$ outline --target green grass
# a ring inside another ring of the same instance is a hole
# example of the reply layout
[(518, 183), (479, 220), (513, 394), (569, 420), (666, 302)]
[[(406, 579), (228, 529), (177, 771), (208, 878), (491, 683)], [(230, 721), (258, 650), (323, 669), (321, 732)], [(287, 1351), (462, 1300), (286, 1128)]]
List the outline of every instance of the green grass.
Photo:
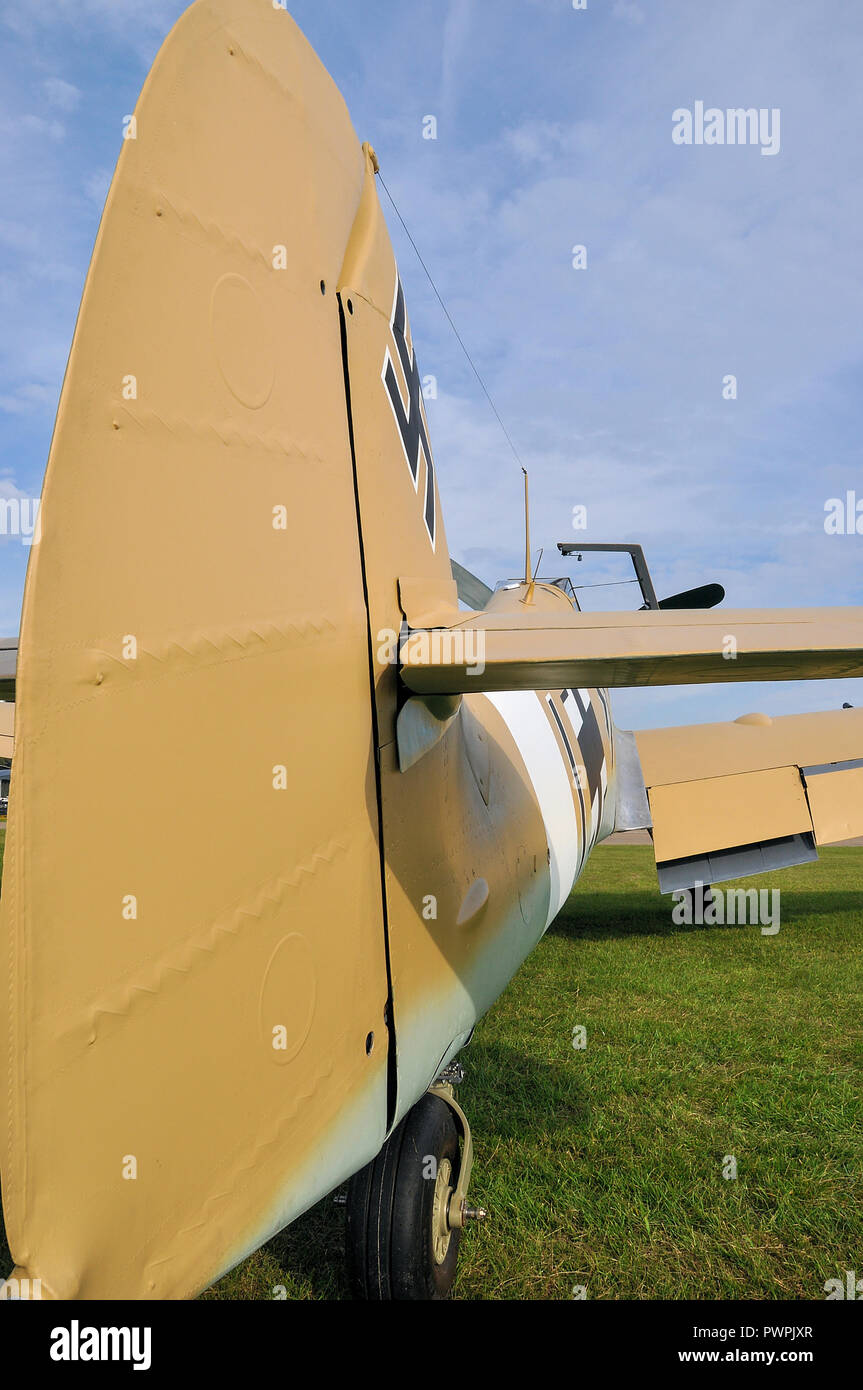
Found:
[[(671, 923), (671, 899), (659, 897), (650, 847), (612, 847), (598, 850), (563, 913), (481, 1025), (463, 1057), (468, 1075), (458, 1095), (472, 1123), (477, 1154), (470, 1199), (489, 1208), (490, 1221), (464, 1235), (455, 1296), (462, 1299), (567, 1299), (576, 1283), (600, 1299), (822, 1298), (824, 1280), (850, 1268), (863, 1274), (863, 1107), (860, 1082), (861, 904), (863, 849), (828, 849), (817, 864), (769, 876), (765, 883), (782, 889), (782, 928), (776, 937), (762, 937), (758, 927), (678, 927)], [(343, 1212), (329, 1197), (203, 1295), (214, 1299), (269, 1298), (280, 1284), (292, 1299), (347, 1298), (342, 1262)], [(572, 1028), (587, 1027), (587, 1050), (572, 1049)], [(722, 1178), (724, 1155), (737, 1158), (738, 1179)]]

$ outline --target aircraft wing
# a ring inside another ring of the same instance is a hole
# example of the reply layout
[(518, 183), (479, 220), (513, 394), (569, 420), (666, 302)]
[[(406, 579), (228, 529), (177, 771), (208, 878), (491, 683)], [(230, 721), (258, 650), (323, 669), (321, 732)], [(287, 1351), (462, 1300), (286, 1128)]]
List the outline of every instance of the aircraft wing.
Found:
[(14, 726), (15, 706), (12, 702), (5, 703), (0, 701), (0, 757), (12, 759), (14, 746)]
[(12, 758), (14, 746), (15, 687), (18, 647), (18, 638), (0, 639), (0, 757)]
[(401, 681), (416, 694), (449, 694), (574, 687), (602, 688), (863, 676), (863, 608), (693, 611), (681, 610), (597, 613), (537, 610), (465, 613), (443, 606), (430, 610), (417, 593), (415, 622), (409, 606), (405, 608), (408, 626), (400, 645)]
[(761, 714), (744, 715), (739, 721), (636, 732), (634, 738), (650, 809), (645, 824), (651, 825), (660, 886), (665, 893), (700, 883), (709, 884), (816, 859), (816, 847), (863, 835), (863, 708), (838, 711), (771, 718)]
[(0, 639), (0, 701), (11, 701), (15, 699), (15, 688), (18, 648), (18, 637)]

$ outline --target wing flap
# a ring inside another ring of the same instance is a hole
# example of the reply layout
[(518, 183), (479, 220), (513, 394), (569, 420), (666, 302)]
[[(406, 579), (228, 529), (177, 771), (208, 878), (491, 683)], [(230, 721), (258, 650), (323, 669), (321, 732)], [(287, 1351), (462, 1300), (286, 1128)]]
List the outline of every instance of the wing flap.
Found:
[(770, 770), (657, 786), (649, 790), (656, 862), (664, 862), (768, 841), (805, 832), (811, 833), (813, 828), (803, 783), (797, 767), (785, 767)]
[(805, 769), (806, 790), (817, 843), (822, 844), (851, 839), (863, 835), (863, 765), (849, 767), (839, 766), (815, 773)]
[(778, 838), (679, 860), (673, 860), (656, 864), (661, 893), (672, 893), (702, 885), (715, 885), (726, 881), (754, 876), (814, 861), (818, 858), (812, 835), (804, 834)]
[(638, 732), (634, 735), (652, 820), (654, 847), (661, 886), (664, 891), (772, 870), (815, 858), (815, 846), (863, 836), (863, 709), (848, 710), (772, 718), (765, 715), (747, 715), (737, 722)]

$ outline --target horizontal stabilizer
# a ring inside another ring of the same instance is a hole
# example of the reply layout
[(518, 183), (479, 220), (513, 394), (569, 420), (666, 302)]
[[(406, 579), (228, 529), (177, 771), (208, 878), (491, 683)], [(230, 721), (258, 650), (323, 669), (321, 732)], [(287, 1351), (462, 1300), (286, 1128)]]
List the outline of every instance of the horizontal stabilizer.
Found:
[(605, 688), (863, 676), (863, 608), (705, 611), (674, 610), (600, 613), (534, 609), (526, 602), (520, 611), (439, 614), (435, 625), (407, 631), (400, 647), (401, 677), (407, 688), (418, 694), (449, 694), (526, 689)]

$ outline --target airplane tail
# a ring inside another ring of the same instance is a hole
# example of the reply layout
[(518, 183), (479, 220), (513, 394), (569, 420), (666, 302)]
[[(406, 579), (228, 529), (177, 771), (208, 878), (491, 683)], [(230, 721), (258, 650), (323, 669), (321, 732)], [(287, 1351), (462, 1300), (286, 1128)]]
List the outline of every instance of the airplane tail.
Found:
[(395, 737), (400, 572), (453, 586), (405, 300), (375, 189), (375, 155), (359, 144), (337, 89), (285, 10), (247, 0), (196, 0), (164, 43), (127, 128), (85, 287), (45, 478), (41, 540), (30, 552), (17, 670), (16, 744), (0, 925), (9, 978), (0, 1006), (0, 1163), (6, 1228), (19, 1273), (58, 1298), (176, 1298), (196, 1293), (375, 1155), (396, 1115), (394, 1029), (385, 927), (377, 748)]

